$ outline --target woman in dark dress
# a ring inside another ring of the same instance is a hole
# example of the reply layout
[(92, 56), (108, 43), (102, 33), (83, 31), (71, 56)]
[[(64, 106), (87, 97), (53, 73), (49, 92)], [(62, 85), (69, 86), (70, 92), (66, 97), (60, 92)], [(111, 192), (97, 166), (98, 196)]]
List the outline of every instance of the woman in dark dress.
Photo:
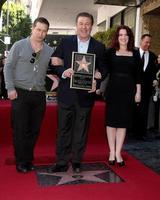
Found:
[(141, 98), (141, 88), (140, 84), (141, 68), (141, 61), (137, 53), (134, 49), (134, 39), (133, 34), (131, 30), (128, 26), (121, 25), (117, 29), (114, 37), (112, 43), (111, 48), (107, 50), (107, 56), (109, 72), (109, 80), (106, 91), (106, 129), (109, 147), (110, 151), (109, 158), (109, 164), (114, 165), (116, 160), (120, 167), (126, 165), (121, 154), (122, 149), (126, 133), (126, 129), (131, 126), (132, 110), (133, 106), (135, 102), (140, 102)]

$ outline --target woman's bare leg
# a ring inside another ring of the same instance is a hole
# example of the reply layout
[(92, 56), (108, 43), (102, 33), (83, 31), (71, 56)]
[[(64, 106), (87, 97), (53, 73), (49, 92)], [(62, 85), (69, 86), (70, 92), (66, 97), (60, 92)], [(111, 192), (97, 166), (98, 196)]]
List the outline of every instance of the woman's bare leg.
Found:
[(117, 162), (122, 162), (123, 160), (123, 159), (121, 155), (122, 148), (124, 143), (126, 132), (126, 128), (117, 128), (116, 135), (116, 154), (115, 154)]
[(110, 152), (109, 156), (109, 160), (115, 160), (116, 146), (116, 128), (111, 127), (107, 126), (106, 129), (106, 130), (108, 141)]

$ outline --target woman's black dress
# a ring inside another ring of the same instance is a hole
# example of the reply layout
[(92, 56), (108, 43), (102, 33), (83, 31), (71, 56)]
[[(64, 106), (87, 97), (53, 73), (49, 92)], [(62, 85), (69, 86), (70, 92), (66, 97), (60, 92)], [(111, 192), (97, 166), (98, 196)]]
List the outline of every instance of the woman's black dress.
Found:
[(110, 75), (109, 81), (106, 90), (106, 125), (112, 127), (123, 128), (127, 128), (131, 126), (132, 116), (132, 111), (135, 101), (136, 84), (140, 83), (141, 71), (141, 61), (137, 53), (133, 51), (133, 56), (124, 56), (116, 55), (116, 51), (113, 49), (108, 49), (107, 54), (108, 65), (107, 65), (109, 69)]

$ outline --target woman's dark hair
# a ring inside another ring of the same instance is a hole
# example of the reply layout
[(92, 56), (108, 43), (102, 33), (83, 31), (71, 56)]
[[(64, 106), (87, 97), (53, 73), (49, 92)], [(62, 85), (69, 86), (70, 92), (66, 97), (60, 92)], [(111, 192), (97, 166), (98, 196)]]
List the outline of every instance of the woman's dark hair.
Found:
[(120, 48), (118, 39), (120, 30), (125, 29), (127, 33), (128, 37), (129, 35), (129, 40), (127, 46), (127, 50), (132, 51), (134, 48), (134, 36), (132, 31), (128, 26), (124, 25), (119, 25), (121, 26), (118, 26), (116, 31), (114, 35), (112, 40), (111, 47), (117, 50), (119, 50), (119, 48)]
[(85, 12), (82, 12), (78, 14), (76, 18), (76, 22), (77, 22), (79, 17), (86, 17), (91, 19), (91, 24), (93, 25), (94, 24), (94, 20), (93, 16), (89, 13)]
[(41, 23), (46, 24), (48, 26), (48, 30), (50, 25), (47, 19), (43, 17), (39, 17), (35, 19), (33, 23), (34, 28), (38, 22)]

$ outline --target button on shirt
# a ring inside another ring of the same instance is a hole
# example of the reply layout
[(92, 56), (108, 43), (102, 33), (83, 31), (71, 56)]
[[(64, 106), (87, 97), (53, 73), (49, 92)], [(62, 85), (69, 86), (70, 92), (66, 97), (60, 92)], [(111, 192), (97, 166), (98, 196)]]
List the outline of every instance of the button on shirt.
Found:
[(143, 51), (140, 47), (140, 50), (139, 48), (141, 59), (143, 55), (144, 54), (144, 61), (143, 71), (145, 71), (148, 64), (149, 58), (149, 51), (145, 51), (145, 55), (144, 52), (144, 49)]

